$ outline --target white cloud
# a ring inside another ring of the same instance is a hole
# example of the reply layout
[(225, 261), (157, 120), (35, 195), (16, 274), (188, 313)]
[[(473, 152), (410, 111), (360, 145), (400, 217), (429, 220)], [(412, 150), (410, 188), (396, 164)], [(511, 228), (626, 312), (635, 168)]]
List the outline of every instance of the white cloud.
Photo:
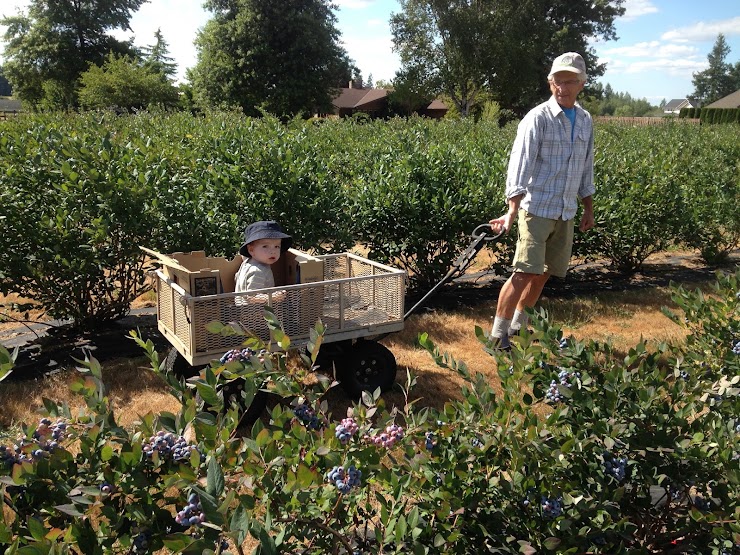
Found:
[(638, 57), (652, 55), (656, 48), (660, 43), (657, 41), (653, 41), (649, 42), (643, 42), (628, 46), (606, 48), (602, 50), (605, 56), (607, 55), (612, 56), (623, 56)]
[(650, 0), (626, 0), (624, 5), (625, 9), (625, 14), (620, 18), (624, 21), (631, 21), (645, 15), (653, 13), (658, 13), (659, 9), (655, 6), (654, 6)]
[(629, 61), (614, 59), (608, 60), (604, 59), (600, 61), (608, 61), (608, 72), (610, 75), (625, 74), (646, 74), (652, 78), (658, 74), (664, 74), (677, 77), (685, 77), (699, 71), (703, 71), (707, 66), (706, 60), (683, 58), (668, 58), (666, 57), (647, 60)]
[(3, 7), (0, 11), (0, 17), (13, 16), (17, 14), (18, 9), (23, 11), (27, 11), (29, 0), (4, 0)]
[(707, 68), (707, 64), (706, 60), (673, 59), (667, 58), (662, 58), (655, 60), (647, 60), (631, 63), (626, 65), (623, 73), (664, 73), (678, 77), (684, 77), (692, 74), (698, 71), (702, 71)]
[(349, 57), (353, 59), (365, 78), (372, 76), (374, 81), (381, 80), (390, 81), (393, 77), (400, 64), (398, 57), (392, 50), (392, 41), (390, 35), (370, 37), (354, 37), (345, 35), (342, 41), (348, 53)]
[(683, 57), (696, 57), (699, 53), (697, 47), (672, 43), (664, 44), (659, 41), (649, 41), (621, 47), (606, 48), (602, 50), (603, 56), (608, 57), (622, 56), (635, 58), (642, 57), (662, 58)]
[(660, 37), (664, 40), (687, 41), (712, 41), (716, 40), (718, 34), (722, 33), (726, 36), (740, 36), (740, 16), (729, 19), (710, 22), (698, 22), (692, 25), (672, 30), (665, 33)]

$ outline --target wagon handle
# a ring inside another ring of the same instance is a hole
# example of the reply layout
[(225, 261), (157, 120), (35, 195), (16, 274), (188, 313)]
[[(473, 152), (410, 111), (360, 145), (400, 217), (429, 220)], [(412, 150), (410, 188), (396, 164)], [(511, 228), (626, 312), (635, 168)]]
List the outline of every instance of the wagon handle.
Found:
[(471, 236), (474, 239), (481, 238), (487, 242), (498, 239), (504, 234), (506, 230), (504, 228), (499, 232), (495, 234), (488, 234), (492, 232), (490, 224), (485, 223), (477, 226), (472, 233)]
[(493, 234), (489, 223), (477, 225), (471, 235), (473, 240), (466, 250), (459, 255), (446, 275), (429, 291), (410, 309), (404, 314), (404, 321), (412, 314), (440, 287), (451, 280), (457, 274), (462, 274), (485, 244), (491, 241), (499, 239), (505, 232), (505, 228), (496, 234)]

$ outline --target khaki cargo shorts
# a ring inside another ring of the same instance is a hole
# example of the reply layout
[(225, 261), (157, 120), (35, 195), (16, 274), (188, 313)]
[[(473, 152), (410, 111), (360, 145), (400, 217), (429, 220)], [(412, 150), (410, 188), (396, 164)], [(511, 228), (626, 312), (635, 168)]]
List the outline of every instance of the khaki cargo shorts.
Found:
[(574, 223), (572, 219), (567, 221), (559, 220), (554, 220), (533, 215), (520, 208), (518, 215), (518, 238), (513, 265), (515, 271), (536, 274), (546, 273), (559, 277), (565, 277), (569, 265), (572, 249), (574, 230)]

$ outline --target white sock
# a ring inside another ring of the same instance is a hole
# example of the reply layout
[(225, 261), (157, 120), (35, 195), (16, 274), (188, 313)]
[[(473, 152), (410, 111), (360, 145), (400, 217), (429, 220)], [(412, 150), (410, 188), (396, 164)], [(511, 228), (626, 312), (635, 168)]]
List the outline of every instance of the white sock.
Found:
[(526, 328), (529, 318), (529, 316), (526, 311), (520, 311), (517, 309), (514, 314), (508, 331), (509, 335), (516, 334), (524, 327)]
[(496, 316), (493, 325), (492, 329), (491, 336), (501, 339), (508, 337), (509, 328), (511, 323), (511, 320)]

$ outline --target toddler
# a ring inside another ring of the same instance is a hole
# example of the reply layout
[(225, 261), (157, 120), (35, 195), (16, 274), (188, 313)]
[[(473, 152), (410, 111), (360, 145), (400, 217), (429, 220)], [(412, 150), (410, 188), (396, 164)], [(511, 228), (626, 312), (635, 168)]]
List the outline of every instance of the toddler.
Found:
[[(271, 265), (278, 261), (282, 253), (288, 250), (293, 242), (291, 236), (285, 234), (277, 222), (273, 221), (258, 221), (247, 226), (244, 233), (244, 242), (239, 251), (244, 259), (235, 277), (235, 292), (240, 292), (275, 287), (274, 278)], [(236, 302), (241, 305), (247, 300), (242, 297), (237, 297)]]

